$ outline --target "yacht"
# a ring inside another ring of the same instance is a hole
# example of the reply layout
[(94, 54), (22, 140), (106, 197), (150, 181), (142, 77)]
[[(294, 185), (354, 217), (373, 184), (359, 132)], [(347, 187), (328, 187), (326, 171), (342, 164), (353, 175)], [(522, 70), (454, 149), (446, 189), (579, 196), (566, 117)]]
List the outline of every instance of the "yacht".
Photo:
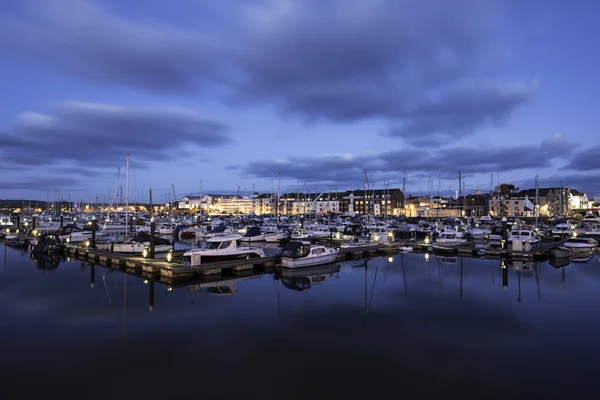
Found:
[(562, 222), (564, 223), (559, 223), (554, 226), (553, 226), (551, 231), (553, 236), (566, 237), (568, 237), (572, 235), (573, 230), (573, 226), (572, 224), (567, 222)]
[(446, 230), (439, 235), (432, 247), (434, 251), (449, 252), (455, 252), (458, 245), (463, 244), (467, 242), (464, 238), (459, 236), (457, 232), (452, 230)]
[(236, 234), (230, 235), (218, 236), (207, 239), (206, 243), (206, 247), (193, 249), (184, 253), (184, 258), (189, 258), (192, 266), (214, 262), (225, 261), (240, 260), (253, 258), (264, 257), (264, 251), (262, 248), (249, 246), (240, 246), (242, 235)]
[(56, 233), (64, 243), (79, 243), (84, 242), (92, 237), (92, 232), (84, 229), (78, 226), (73, 224), (69, 224), (59, 228)]
[(269, 233), (271, 234), (265, 234), (264, 238), (267, 243), (280, 243), (289, 239), (291, 235), (287, 232), (283, 231), (278, 231), (280, 232)]
[(579, 253), (583, 253), (592, 252), (593, 248), (597, 246), (597, 242), (593, 239), (583, 238), (568, 238), (563, 245), (563, 246), (568, 248), (572, 250), (574, 255)]
[(257, 226), (251, 226), (253, 227), (248, 227), (245, 233), (241, 238), (240, 240), (244, 241), (245, 242), (258, 242), (265, 241), (265, 235), (261, 232), (261, 228)]
[(508, 237), (508, 241), (509, 243), (515, 240), (519, 240), (523, 242), (523, 243), (538, 244), (540, 240), (536, 236), (534, 231), (529, 229), (515, 229), (511, 231)]
[(333, 262), (337, 259), (338, 251), (332, 248), (321, 245), (314, 245), (307, 241), (290, 241), (283, 247), (281, 255), (281, 266), (285, 268), (292, 268), (307, 267), (328, 264)]

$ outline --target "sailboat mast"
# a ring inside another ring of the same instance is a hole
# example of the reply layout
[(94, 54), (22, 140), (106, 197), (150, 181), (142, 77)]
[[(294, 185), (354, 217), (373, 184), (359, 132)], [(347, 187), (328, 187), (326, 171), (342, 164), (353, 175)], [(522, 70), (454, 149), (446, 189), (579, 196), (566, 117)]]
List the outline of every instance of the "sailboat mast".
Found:
[(279, 204), (280, 192), (280, 172), (278, 172), (278, 185), (276, 203), (276, 208), (277, 220), (277, 224), (279, 224), (280, 220)]
[(464, 200), (462, 197), (462, 186), (461, 173), (459, 170), (458, 174), (459, 182), (459, 197), (461, 200), (461, 217), (463, 216), (464, 208)]
[[(403, 185), (402, 188), (402, 202), (401, 204), (403, 209), (405, 205), (406, 181), (406, 168), (404, 171)], [(419, 200), (420, 202), (420, 199)]]
[(537, 228), (539, 213), (539, 185), (538, 176), (536, 173), (535, 184), (535, 211), (534, 209), (535, 217), (535, 228)]
[(129, 233), (129, 215), (128, 211), (129, 199), (129, 173), (128, 175), (129, 167), (129, 154), (127, 154), (126, 159), (126, 189), (125, 198), (126, 214), (125, 212), (126, 220), (125, 224), (126, 226), (126, 233)]

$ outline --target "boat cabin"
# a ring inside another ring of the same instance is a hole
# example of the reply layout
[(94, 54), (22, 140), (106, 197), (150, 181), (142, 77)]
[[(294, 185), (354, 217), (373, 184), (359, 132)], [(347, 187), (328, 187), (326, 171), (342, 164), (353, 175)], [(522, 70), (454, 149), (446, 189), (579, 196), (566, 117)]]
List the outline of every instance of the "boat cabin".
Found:
[(321, 246), (311, 246), (310, 242), (294, 241), (290, 241), (284, 246), (282, 250), (281, 257), (286, 258), (294, 259), (306, 257), (310, 255), (317, 256), (325, 253), (326, 251), (325, 247)]

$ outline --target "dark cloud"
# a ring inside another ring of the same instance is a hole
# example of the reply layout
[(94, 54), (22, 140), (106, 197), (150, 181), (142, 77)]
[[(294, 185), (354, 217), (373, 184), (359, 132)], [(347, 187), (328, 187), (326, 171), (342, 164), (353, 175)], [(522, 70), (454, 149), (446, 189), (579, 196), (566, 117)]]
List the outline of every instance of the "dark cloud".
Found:
[(238, 104), (254, 104), (258, 101), (274, 104), (284, 112), (314, 121), (348, 122), (366, 119), (380, 120), (391, 126), (387, 134), (420, 143), (428, 137), (443, 138), (463, 137), (486, 123), (502, 123), (516, 109), (535, 95), (537, 85), (527, 82), (481, 78), (498, 75), (497, 65), (507, 50), (502, 40), (504, 1), (436, 0), (424, 2), (394, 0), (350, 3), (341, 0), (277, 1), (236, 2), (232, 5), (212, 6), (209, 13), (194, 9), (198, 20), (193, 31), (115, 15), (82, 0), (63, 0), (61, 8), (43, 1), (28, 0), (23, 7), (12, 7), (0, 20), (0, 46), (16, 54), (36, 57), (85, 79), (161, 92), (170, 91), (192, 93), (217, 91), (221, 98)]
[[(541, 174), (539, 176), (539, 183), (540, 187), (568, 187), (586, 193), (589, 199), (593, 200), (593, 196), (600, 196), (600, 183), (596, 174), (580, 174), (565, 174), (555, 173), (549, 176)], [(535, 178), (525, 179), (519, 182), (517, 182), (520, 187), (535, 187)]]
[(227, 144), (231, 139), (225, 134), (226, 128), (222, 123), (204, 119), (191, 110), (175, 108), (161, 108), (155, 107), (137, 108), (94, 103), (73, 102), (62, 105), (54, 114), (50, 115), (29, 112), (22, 115), (20, 123), (12, 130), (0, 137), (1, 155), (4, 162), (10, 163), (17, 172), (21, 166), (28, 168), (46, 166), (66, 172), (88, 175), (98, 168), (110, 168), (115, 169), (123, 166), (126, 154), (131, 154), (137, 168), (143, 168), (147, 163), (175, 159), (181, 156), (182, 152), (191, 152), (198, 147), (212, 148)]
[(408, 122), (390, 130), (388, 135), (401, 137), (416, 145), (434, 145), (442, 143), (449, 139), (458, 139), (472, 133), (474, 129), (487, 123), (501, 124), (519, 106), (533, 97), (537, 89), (535, 84), (487, 85), (483, 84), (475, 86), (463, 88), (447, 93), (438, 99), (424, 102), (408, 113)]
[(398, 182), (402, 181), (402, 171), (406, 169), (413, 179), (423, 180), (430, 176), (437, 176), (439, 171), (442, 179), (457, 179), (459, 170), (464, 178), (480, 173), (503, 172), (532, 168), (550, 167), (555, 160), (568, 157), (576, 147), (559, 136), (555, 136), (536, 145), (531, 145), (504, 147), (463, 147), (426, 150), (418, 148), (411, 148), (392, 150), (378, 154), (356, 155), (344, 155), (338, 154), (313, 157), (292, 157), (281, 160), (265, 160), (250, 162), (240, 170), (252, 176), (267, 178), (275, 176), (280, 171), (282, 178), (302, 181), (328, 183), (341, 183), (356, 184), (363, 181), (363, 170), (367, 169), (370, 180), (380, 182), (387, 180)]
[(38, 191), (44, 191), (55, 190), (58, 188), (69, 188), (69, 191), (83, 190), (82, 187), (85, 183), (85, 179), (77, 177), (59, 176), (52, 174), (50, 176), (32, 177), (20, 177), (15, 180), (0, 180), (0, 190), (5, 191), (19, 190)]
[(596, 171), (600, 170), (600, 144), (592, 147), (587, 147), (587, 148), (576, 153), (573, 157), (571, 161), (566, 167), (567, 169), (579, 171)]

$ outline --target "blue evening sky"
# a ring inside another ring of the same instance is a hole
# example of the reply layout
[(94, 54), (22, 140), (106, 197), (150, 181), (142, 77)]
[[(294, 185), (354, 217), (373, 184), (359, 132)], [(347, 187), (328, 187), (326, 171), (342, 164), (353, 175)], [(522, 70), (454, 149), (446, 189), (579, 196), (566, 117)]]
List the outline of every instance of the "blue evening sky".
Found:
[(466, 191), (489, 191), (492, 177), (525, 188), (532, 187), (536, 173), (542, 187), (561, 184), (600, 196), (599, 117), (595, 109), (600, 102), (600, 57), (594, 44), (600, 35), (596, 19), (600, 6), (593, 1), (477, 0), (223, 0), (128, 0), (5, 0), (0, 3), (0, 81), (2, 105), (0, 115), (0, 198), (46, 199), (53, 190), (74, 200), (109, 197), (117, 182), (117, 169), (124, 167), (126, 154), (131, 154), (130, 198), (142, 201), (151, 187), (156, 198), (170, 200), (172, 183), (178, 196), (198, 193), (201, 180), (203, 193), (277, 190), (277, 173), (281, 174), (281, 192), (307, 187), (310, 192), (362, 188), (365, 168), (372, 188), (401, 187), (406, 169), (408, 194), (456, 190), (461, 170)]

